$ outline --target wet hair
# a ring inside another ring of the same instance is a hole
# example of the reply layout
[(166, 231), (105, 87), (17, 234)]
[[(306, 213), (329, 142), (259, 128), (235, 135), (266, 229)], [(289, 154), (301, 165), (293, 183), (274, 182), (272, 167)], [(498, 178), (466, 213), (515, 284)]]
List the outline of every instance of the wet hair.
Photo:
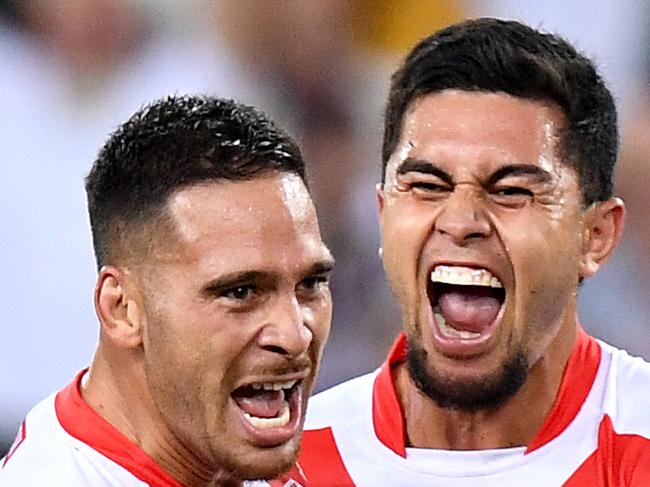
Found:
[(267, 116), (251, 107), (227, 99), (205, 96), (170, 96), (143, 107), (113, 133), (100, 151), (86, 180), (86, 189), (94, 249), (98, 268), (110, 263), (110, 259), (122, 257), (112, 254), (121, 252), (119, 242), (128, 235), (146, 232), (145, 225), (162, 213), (170, 194), (191, 185), (213, 181), (243, 181), (266, 176), (274, 172), (296, 174), (307, 185), (304, 162), (299, 148), (289, 135), (275, 125)]
[(522, 98), (555, 103), (562, 110), (567, 124), (562, 130), (561, 156), (578, 174), (585, 204), (610, 199), (613, 191), (613, 173), (618, 151), (618, 134), (616, 109), (612, 95), (597, 72), (594, 64), (559, 36), (540, 32), (519, 22), (488, 18), (466, 20), (445, 28), (418, 43), (393, 75), (385, 115), (385, 127), (382, 154), (382, 180), (384, 179), (387, 162), (395, 150), (400, 138), (405, 115), (412, 102), (421, 96), (450, 89), (478, 92), (501, 92)]

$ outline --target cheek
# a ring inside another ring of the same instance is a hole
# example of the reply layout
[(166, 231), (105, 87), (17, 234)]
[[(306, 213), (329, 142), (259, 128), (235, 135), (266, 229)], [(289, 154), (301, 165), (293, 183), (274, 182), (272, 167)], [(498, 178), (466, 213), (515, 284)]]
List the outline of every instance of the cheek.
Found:
[[(194, 420), (194, 413), (189, 413), (199, 402), (197, 396), (198, 387), (197, 378), (205, 367), (201, 360), (201, 355), (197, 348), (191, 346), (187, 339), (182, 339), (171, 330), (168, 323), (163, 324), (159, 322), (156, 329), (151, 330), (149, 342), (145, 344), (144, 357), (144, 365), (148, 388), (157, 407), (170, 425), (174, 428), (184, 428)], [(171, 369), (174, 373), (170, 374)]]
[[(208, 355), (209, 343), (208, 339), (200, 339), (189, 333), (179, 333), (160, 330), (159, 334), (153, 331), (149, 345), (145, 350), (145, 359), (148, 366), (148, 375), (155, 378), (167, 387), (175, 388), (180, 384), (196, 384), (197, 378), (201, 376), (208, 367), (205, 359)], [(173, 377), (168, 374), (170, 370), (174, 371)]]
[(554, 221), (538, 236), (539, 243), (537, 245), (541, 248), (547, 249), (544, 253), (540, 252), (550, 269), (555, 270), (559, 276), (575, 276), (577, 279), (578, 271), (578, 266), (581, 258), (582, 238), (580, 221), (576, 218), (568, 218), (560, 220)]
[(313, 346), (320, 356), (329, 336), (332, 318), (332, 302), (331, 295), (328, 290), (326, 297), (309, 310), (311, 317), (310, 321), (311, 323), (310, 328), (313, 335)]
[(493, 220), (496, 224), (498, 234), (502, 240), (506, 252), (511, 260), (515, 272), (525, 276), (546, 275), (558, 275), (577, 274), (577, 266), (580, 259), (582, 236), (581, 231), (582, 225), (578, 212), (566, 212), (562, 215), (547, 209), (537, 210), (530, 208), (519, 213), (500, 214), (495, 212)]
[(416, 286), (418, 265), (421, 260), (422, 251), (429, 237), (433, 222), (433, 212), (418, 208), (411, 205), (405, 206), (394, 204), (391, 208), (386, 210), (382, 218), (382, 244), (383, 254), (382, 258), (387, 275), (398, 295), (404, 292), (404, 287), (411, 288)]
[(560, 317), (575, 292), (578, 281), (578, 272), (580, 260), (580, 239), (578, 233), (569, 230), (576, 227), (576, 222), (564, 221), (551, 224), (530, 224), (522, 228), (530, 228), (527, 232), (514, 231), (508, 233), (509, 238), (504, 238), (504, 243), (514, 271), (516, 290), (516, 300), (521, 308), (526, 310), (527, 320), (542, 319), (551, 322)]
[[(225, 373), (219, 363), (229, 363), (237, 344), (236, 336), (227, 336), (229, 330), (236, 329), (236, 326), (222, 326), (228, 321), (217, 315), (209, 307), (193, 301), (181, 303), (177, 300), (175, 308), (172, 303), (163, 310), (159, 309), (155, 316), (151, 316), (149, 320), (148, 340), (145, 346), (145, 358), (149, 366), (150, 372), (162, 375), (164, 380), (176, 383), (182, 389), (181, 383), (196, 386), (199, 381), (209, 378), (218, 382)], [(214, 361), (217, 356), (223, 359), (218, 362)], [(168, 375), (170, 370), (174, 371), (173, 376)]]

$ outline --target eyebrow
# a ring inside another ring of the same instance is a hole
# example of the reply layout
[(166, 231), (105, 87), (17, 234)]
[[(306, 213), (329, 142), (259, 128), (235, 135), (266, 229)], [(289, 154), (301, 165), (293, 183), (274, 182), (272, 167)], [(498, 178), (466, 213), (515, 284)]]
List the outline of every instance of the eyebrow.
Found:
[[(239, 272), (235, 271), (216, 278), (208, 282), (201, 290), (201, 294), (207, 297), (215, 294), (220, 291), (251, 283), (251, 282), (268, 281), (276, 277), (276, 273), (264, 271), (247, 271)], [(335, 261), (333, 257), (328, 256), (307, 268), (301, 275), (301, 279), (310, 276), (329, 273), (334, 269)]]
[[(491, 186), (501, 179), (508, 177), (522, 176), (527, 175), (533, 176), (537, 180), (541, 182), (549, 182), (552, 178), (549, 172), (535, 165), (529, 164), (510, 164), (502, 167), (495, 171), (487, 180), (486, 186)], [(431, 162), (426, 160), (415, 158), (406, 158), (396, 171), (396, 175), (401, 175), (411, 172), (416, 172), (433, 175), (439, 178), (448, 184), (453, 185), (453, 177), (448, 173)]]
[(506, 165), (500, 168), (491, 175), (488, 180), (486, 186), (490, 186), (502, 179), (508, 177), (521, 176), (528, 175), (532, 176), (537, 180), (541, 182), (549, 182), (552, 178), (549, 172), (537, 166), (528, 164), (512, 164), (510, 165)]
[(325, 274), (332, 272), (335, 264), (335, 259), (329, 255), (328, 257), (312, 265), (309, 270), (304, 274), (308, 276), (312, 275)]
[(416, 158), (406, 158), (396, 170), (396, 175), (403, 175), (410, 172), (416, 172), (433, 175), (439, 178), (448, 184), (453, 185), (453, 179), (451, 175), (434, 164), (432, 162)]

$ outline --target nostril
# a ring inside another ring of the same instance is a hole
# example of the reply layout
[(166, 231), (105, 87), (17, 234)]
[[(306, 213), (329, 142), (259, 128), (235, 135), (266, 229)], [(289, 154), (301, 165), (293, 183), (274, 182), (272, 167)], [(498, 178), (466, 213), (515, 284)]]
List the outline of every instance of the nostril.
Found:
[(485, 237), (486, 234), (482, 232), (474, 232), (469, 234), (464, 238), (469, 239), (473, 239)]
[(438, 228), (439, 233), (444, 235), (448, 235), (455, 240), (462, 241), (472, 240), (486, 237), (489, 232), (477, 231), (454, 231), (450, 229)]
[(268, 345), (263, 347), (265, 349), (270, 352), (275, 353), (282, 355), (287, 355), (290, 353), (282, 347), (275, 345)]

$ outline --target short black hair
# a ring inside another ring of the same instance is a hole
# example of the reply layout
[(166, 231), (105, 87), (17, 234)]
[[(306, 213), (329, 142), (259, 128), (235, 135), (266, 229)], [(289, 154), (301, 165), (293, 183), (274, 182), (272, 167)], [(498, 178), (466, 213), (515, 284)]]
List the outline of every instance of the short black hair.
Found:
[(612, 96), (592, 62), (559, 36), (541, 32), (519, 22), (490, 18), (480, 18), (465, 21), (449, 26), (420, 41), (407, 56), (398, 70), (393, 74), (385, 115), (385, 127), (382, 154), (382, 181), (384, 180), (387, 162), (395, 150), (399, 141), (405, 114), (412, 102), (423, 95), (450, 89), (470, 91), (501, 92), (527, 99), (553, 102), (562, 110), (567, 122), (562, 131), (562, 156), (570, 166), (575, 168), (580, 180), (584, 201), (587, 205), (610, 198), (613, 192), (613, 174), (618, 152), (618, 135), (616, 107)]
[(93, 242), (98, 268), (110, 263), (111, 243), (122, 237), (125, 230), (146, 222), (161, 211), (172, 193), (187, 186), (207, 181), (233, 180), (238, 181), (249, 180), (275, 172), (297, 174), (307, 186), (304, 161), (298, 146), (290, 136), (278, 127), (264, 114), (254, 108), (228, 99), (206, 96), (186, 96), (168, 96), (143, 107), (113, 133), (100, 151), (86, 180), (86, 189)]

